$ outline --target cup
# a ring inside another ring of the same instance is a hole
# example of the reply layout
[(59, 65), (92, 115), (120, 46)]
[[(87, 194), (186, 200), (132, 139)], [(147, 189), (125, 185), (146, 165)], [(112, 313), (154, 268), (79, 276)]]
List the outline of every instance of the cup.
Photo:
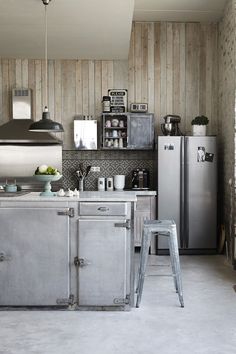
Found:
[(123, 190), (125, 185), (125, 175), (115, 175), (114, 178), (114, 184), (115, 190)]
[(113, 178), (112, 177), (108, 177), (106, 180), (106, 187), (107, 191), (113, 191)]
[(98, 180), (98, 191), (105, 191), (105, 178), (103, 177), (99, 177)]
[(117, 138), (118, 137), (118, 133), (117, 130), (113, 130), (113, 138)]
[(118, 139), (114, 139), (114, 140), (113, 144), (114, 148), (118, 148), (119, 146)]

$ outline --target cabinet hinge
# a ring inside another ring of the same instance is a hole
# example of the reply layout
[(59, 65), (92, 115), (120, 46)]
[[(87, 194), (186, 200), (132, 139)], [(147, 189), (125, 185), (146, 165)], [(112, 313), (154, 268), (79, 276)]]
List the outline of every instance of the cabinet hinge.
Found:
[(75, 215), (74, 208), (69, 208), (67, 209), (62, 211), (58, 211), (57, 214), (63, 216), (75, 217), (73, 216)]
[(130, 294), (127, 294), (125, 298), (115, 298), (113, 301), (114, 304), (124, 305), (126, 304), (130, 304)]
[(69, 298), (58, 298), (56, 301), (57, 304), (60, 305), (74, 305), (74, 295), (72, 294), (70, 294)]
[(130, 229), (131, 227), (131, 220), (127, 219), (129, 220), (125, 220), (127, 221), (123, 223), (115, 223), (114, 226), (117, 227), (125, 227), (126, 229)]

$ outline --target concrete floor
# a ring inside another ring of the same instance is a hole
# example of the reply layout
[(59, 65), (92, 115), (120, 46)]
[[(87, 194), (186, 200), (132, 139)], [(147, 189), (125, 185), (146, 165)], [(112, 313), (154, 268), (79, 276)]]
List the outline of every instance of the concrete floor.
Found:
[(185, 308), (180, 308), (177, 295), (174, 290), (172, 278), (164, 275), (170, 273), (169, 260), (167, 256), (149, 256), (150, 264), (144, 286), (143, 298), (139, 309), (134, 308), (131, 312), (83, 312), (61, 311), (0, 311), (0, 354), (70, 354), (74, 353), (93, 354), (157, 354), (191, 354), (195, 353), (200, 354), (227, 354), (236, 353), (236, 293), (233, 288), (236, 283), (236, 271), (233, 271), (223, 256), (181, 256), (181, 261), (183, 280)]

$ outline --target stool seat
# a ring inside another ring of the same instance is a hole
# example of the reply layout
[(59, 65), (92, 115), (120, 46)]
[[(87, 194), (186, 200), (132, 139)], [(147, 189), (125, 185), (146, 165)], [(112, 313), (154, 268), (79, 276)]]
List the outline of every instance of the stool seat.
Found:
[(138, 272), (138, 281), (136, 290), (137, 296), (136, 307), (139, 307), (141, 300), (143, 288), (145, 274), (147, 265), (149, 249), (151, 241), (152, 234), (155, 234), (163, 236), (168, 237), (169, 250), (170, 254), (171, 265), (175, 288), (178, 294), (179, 300), (181, 307), (184, 307), (183, 295), (181, 273), (179, 257), (178, 244), (177, 236), (176, 223), (172, 220), (145, 220), (143, 226), (142, 241), (141, 245), (140, 260)]

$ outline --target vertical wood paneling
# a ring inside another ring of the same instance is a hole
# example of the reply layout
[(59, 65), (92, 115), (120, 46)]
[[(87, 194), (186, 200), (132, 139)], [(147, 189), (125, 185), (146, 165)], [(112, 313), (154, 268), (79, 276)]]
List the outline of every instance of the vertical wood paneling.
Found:
[(135, 102), (141, 102), (142, 82), (142, 24), (140, 23), (135, 23), (134, 44), (134, 55), (135, 75), (135, 79), (134, 86), (135, 94), (134, 98)]
[(83, 87), (82, 89), (82, 64), (81, 60), (77, 60), (76, 63), (76, 91), (75, 95), (76, 103), (76, 115), (82, 115), (83, 110), (82, 107)]
[(185, 132), (190, 133), (191, 131), (191, 121), (193, 117), (199, 115), (199, 56), (200, 51), (199, 49), (200, 25), (196, 23), (186, 24), (186, 119)]
[[(62, 114), (63, 124), (65, 132), (63, 134), (63, 140), (64, 144), (63, 145), (65, 149), (69, 149), (74, 146), (73, 141), (73, 122), (75, 117), (76, 103), (75, 95), (76, 91), (76, 60), (63, 60), (62, 63)], [(86, 104), (88, 108), (88, 72), (89, 71), (85, 70), (87, 80), (85, 80), (86, 84), (87, 91)], [(86, 65), (86, 68), (88, 68), (88, 62), (84, 61), (82, 65)]]
[(3, 123), (7, 121), (10, 117), (10, 104), (9, 97), (10, 93), (9, 88), (9, 62), (7, 59), (3, 59), (2, 62), (2, 107), (3, 105), (2, 114), (2, 121)]
[(174, 60), (173, 59), (173, 24), (171, 23), (167, 23), (166, 32), (166, 42), (167, 40), (166, 49), (166, 112), (172, 114), (173, 114), (173, 99), (174, 101), (173, 92), (173, 74), (174, 70), (173, 65)]
[(101, 61), (97, 61), (96, 59), (95, 64), (95, 116), (100, 122), (100, 116), (102, 109), (102, 103), (101, 105), (102, 97), (102, 65)]
[(35, 114), (36, 109), (35, 94), (35, 64), (34, 60), (30, 59), (28, 62), (28, 86), (32, 91), (32, 99), (31, 97), (32, 103), (32, 108), (31, 115), (32, 119), (35, 119), (36, 113)]
[(3, 79), (2, 74), (3, 70), (2, 65), (2, 61), (0, 58), (0, 124), (3, 124), (4, 120), (3, 122)]
[(55, 67), (54, 62), (53, 60), (49, 60), (48, 65), (48, 105), (50, 113), (52, 119), (56, 120), (55, 113), (55, 91), (54, 80), (55, 76), (54, 67)]
[(27, 88), (28, 88), (28, 59), (23, 59), (21, 65), (22, 63), (21, 67), (22, 83), (22, 87)]
[(173, 74), (172, 78), (173, 92), (173, 99), (172, 112), (176, 114), (181, 115), (180, 106), (180, 26), (178, 23), (174, 23), (176, 24), (173, 24), (173, 35), (172, 40), (173, 38), (172, 55), (172, 60)]
[(88, 92), (89, 98), (89, 115), (90, 115), (94, 116), (95, 110), (95, 96), (94, 91), (95, 93), (95, 86), (94, 88), (95, 82), (95, 74), (94, 61), (91, 61), (91, 59), (88, 63), (89, 79), (88, 77), (89, 84), (89, 88)]
[(219, 103), (218, 96), (218, 85), (219, 81), (218, 64), (218, 25), (215, 23), (211, 25), (212, 39), (212, 76), (211, 78), (212, 82), (211, 103), (212, 108), (211, 117), (211, 130), (208, 131), (212, 134), (217, 135), (218, 131), (218, 121), (219, 117), (218, 112), (218, 101)]
[(160, 46), (161, 40), (160, 41), (161, 35), (161, 24), (157, 22), (154, 26), (154, 34), (155, 38), (154, 51), (154, 84), (155, 90), (154, 88), (155, 94), (154, 106), (155, 118), (155, 125), (157, 131), (158, 129), (158, 123), (160, 122), (161, 112), (161, 44)]
[(22, 70), (21, 59), (16, 59), (16, 70), (15, 68), (16, 74), (16, 88), (21, 88), (22, 86)]
[(167, 74), (167, 57), (166, 53), (167, 49), (167, 27), (166, 23), (161, 23), (160, 44), (160, 88), (161, 92), (160, 109), (160, 113), (161, 117), (165, 116), (167, 113), (167, 109), (166, 105), (167, 99), (167, 82), (166, 78)]
[(147, 99), (149, 112), (152, 113), (154, 112), (155, 92), (154, 75), (154, 48), (155, 44), (154, 29), (154, 23), (150, 23), (148, 26), (148, 54), (147, 52), (148, 58), (148, 69), (147, 67), (148, 75), (147, 73), (148, 81), (148, 90)]
[(186, 29), (186, 25), (184, 24), (179, 24), (180, 28), (180, 79), (180, 106), (181, 126), (182, 132), (185, 133), (185, 129), (184, 128), (186, 124), (186, 73), (186, 60), (185, 43), (186, 39), (185, 37)]
[(146, 23), (144, 23), (142, 27), (142, 48), (141, 53), (142, 57), (141, 74), (142, 72), (141, 81), (141, 98), (140, 102), (148, 102), (148, 24)]
[[(59, 122), (62, 123), (62, 62), (58, 60), (57, 59), (54, 63), (55, 67), (54, 68), (54, 72), (55, 78), (54, 76), (55, 93), (54, 112), (54, 119)], [(58, 136), (58, 137), (62, 139), (63, 137), (63, 133), (59, 133)]]
[(84, 115), (89, 115), (89, 69), (88, 60), (83, 60), (82, 63), (82, 86), (83, 96), (82, 100), (83, 112)]
[[(149, 112), (154, 112), (156, 130), (160, 134), (160, 125), (165, 114), (177, 114), (181, 116), (181, 130), (185, 133), (191, 133), (191, 121), (196, 115), (203, 114), (207, 115), (210, 121), (208, 134), (216, 134), (218, 129), (217, 117), (218, 113), (218, 64), (217, 51), (218, 31), (217, 24), (151, 22), (147, 23), (135, 22), (132, 27), (128, 60), (48, 60), (48, 100), (50, 112), (53, 119), (63, 123), (66, 132), (60, 136), (64, 139), (64, 149), (74, 148), (73, 139), (73, 120), (75, 115), (94, 115), (99, 121), (102, 109), (102, 96), (107, 94), (109, 88), (128, 88), (128, 105), (132, 102), (147, 102), (149, 106)], [(10, 90), (14, 87), (28, 87), (32, 89), (33, 95), (33, 119), (40, 119), (45, 102), (45, 60), (11, 59), (0, 59), (0, 123), (4, 122), (11, 118)]]
[(42, 78), (42, 74), (41, 70), (42, 66), (41, 64), (41, 60), (35, 60), (35, 119), (37, 120), (41, 119), (43, 107), (42, 100), (41, 88)]
[(128, 89), (128, 62), (125, 60), (115, 60), (113, 63), (113, 76), (114, 74), (113, 81), (113, 88), (122, 89)]
[(134, 50), (134, 41), (135, 23), (132, 27), (130, 42), (129, 56), (128, 59), (128, 104), (130, 107), (130, 103), (135, 102), (135, 66), (134, 59), (135, 55)]

